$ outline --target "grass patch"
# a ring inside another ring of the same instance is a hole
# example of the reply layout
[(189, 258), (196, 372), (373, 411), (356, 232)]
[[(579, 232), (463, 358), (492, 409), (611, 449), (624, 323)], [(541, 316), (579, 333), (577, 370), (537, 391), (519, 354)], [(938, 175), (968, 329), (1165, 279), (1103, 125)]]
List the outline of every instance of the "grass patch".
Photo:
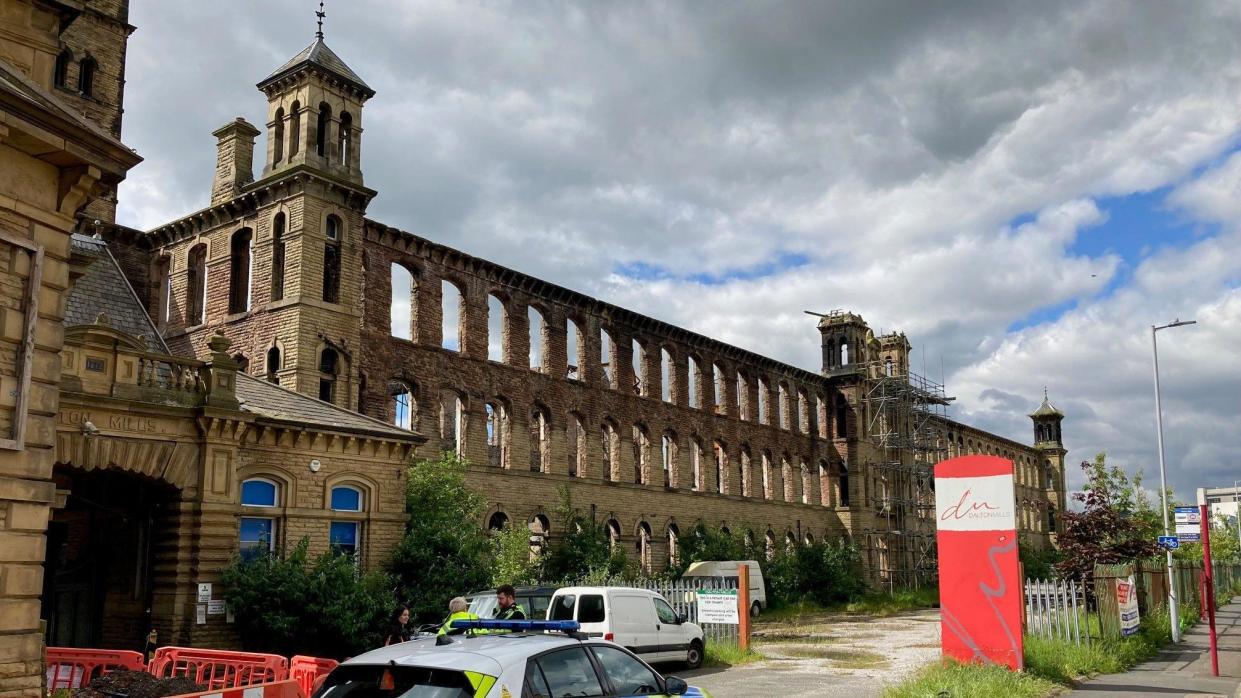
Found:
[(783, 643), (805, 643), (822, 644), (837, 641), (838, 638), (825, 635), (791, 632), (771, 632), (769, 633), (758, 633), (754, 634), (753, 639), (759, 642), (776, 644)]
[(937, 662), (922, 669), (909, 679), (884, 689), (884, 698), (923, 698), (930, 696), (946, 695), (955, 698), (989, 698), (1000, 696), (1007, 698), (1043, 698), (1059, 688), (1056, 684), (1043, 678), (1012, 672), (1002, 667), (977, 665), (966, 665), (949, 662)]
[(703, 666), (725, 667), (741, 665), (763, 660), (765, 657), (752, 649), (743, 652), (737, 645), (713, 643), (706, 645)]
[(867, 594), (857, 600), (845, 604), (843, 608), (846, 612), (876, 616), (888, 616), (919, 609), (932, 608), (939, 606), (938, 589), (934, 588), (896, 590), (892, 593)]
[(816, 603), (809, 601), (802, 601), (795, 603), (763, 611), (758, 624), (794, 622), (799, 622), (809, 617), (823, 614), (827, 609)]

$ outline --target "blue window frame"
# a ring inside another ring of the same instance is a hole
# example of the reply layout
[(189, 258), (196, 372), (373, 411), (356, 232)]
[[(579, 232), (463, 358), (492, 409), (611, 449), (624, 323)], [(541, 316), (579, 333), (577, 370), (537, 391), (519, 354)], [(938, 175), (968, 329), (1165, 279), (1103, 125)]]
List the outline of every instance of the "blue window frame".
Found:
[(273, 550), (275, 538), (275, 522), (273, 518), (242, 517), (240, 521), (239, 550), (243, 559), (252, 559), (264, 553)]
[(357, 512), (362, 511), (362, 496), (360, 491), (354, 487), (334, 487), (331, 492), (330, 503), (330, 508), (335, 511), (344, 511)]
[(259, 479), (250, 479), (243, 482), (241, 488), (241, 501), (242, 505), (272, 507), (277, 506), (277, 485), (271, 481)]

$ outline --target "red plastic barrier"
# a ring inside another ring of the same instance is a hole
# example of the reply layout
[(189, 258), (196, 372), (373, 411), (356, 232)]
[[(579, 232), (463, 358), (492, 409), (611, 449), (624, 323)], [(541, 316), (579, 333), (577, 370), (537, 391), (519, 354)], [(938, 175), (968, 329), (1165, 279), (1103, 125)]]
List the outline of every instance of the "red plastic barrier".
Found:
[(145, 667), (142, 653), (133, 651), (52, 647), (46, 647), (47, 684), (49, 691), (64, 688), (77, 688), (87, 685), (91, 680), (114, 670), (127, 670), (144, 671)]
[(297, 682), (292, 680), (283, 681), (252, 686), (223, 689), (218, 689), (196, 693), (183, 694), (169, 698), (306, 698)]
[(291, 657), (289, 668), (289, 675), (290, 679), (297, 681), (305, 696), (311, 696), (322, 678), (338, 666), (339, 662), (334, 660), (301, 655)]
[(157, 650), (148, 668), (149, 673), (161, 678), (172, 677), (185, 677), (211, 689), (235, 688), (288, 680), (288, 659), (277, 655), (181, 647), (164, 647)]

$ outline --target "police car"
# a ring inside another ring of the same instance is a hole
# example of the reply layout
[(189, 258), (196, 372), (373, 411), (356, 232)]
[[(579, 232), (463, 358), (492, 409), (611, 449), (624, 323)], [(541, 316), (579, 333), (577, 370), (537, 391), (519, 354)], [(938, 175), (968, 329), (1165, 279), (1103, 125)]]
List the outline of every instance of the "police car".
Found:
[(452, 622), (454, 629), (464, 634), (417, 639), (381, 648), (350, 659), (331, 672), (313, 698), (550, 698), (660, 696), (710, 696), (675, 676), (665, 678), (632, 653), (608, 641), (586, 637), (577, 631), (576, 621), (457, 621)]

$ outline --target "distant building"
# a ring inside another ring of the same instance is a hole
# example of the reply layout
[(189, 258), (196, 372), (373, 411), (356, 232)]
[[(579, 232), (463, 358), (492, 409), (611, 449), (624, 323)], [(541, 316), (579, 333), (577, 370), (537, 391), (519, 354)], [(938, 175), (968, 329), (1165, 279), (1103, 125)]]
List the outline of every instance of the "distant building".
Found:
[(1205, 497), (1213, 520), (1220, 516), (1226, 517), (1231, 525), (1236, 525), (1238, 510), (1241, 505), (1241, 487), (1233, 486), (1229, 487), (1206, 488)]

